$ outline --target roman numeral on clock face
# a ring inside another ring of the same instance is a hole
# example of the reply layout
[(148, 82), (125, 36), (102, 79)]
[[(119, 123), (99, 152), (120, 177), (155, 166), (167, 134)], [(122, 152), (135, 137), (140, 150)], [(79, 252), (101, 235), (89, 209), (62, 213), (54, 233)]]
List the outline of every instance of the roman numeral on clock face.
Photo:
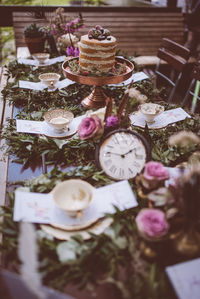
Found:
[(122, 177), (124, 176), (124, 171), (121, 167), (119, 170), (119, 176)]
[(117, 169), (116, 166), (112, 165), (109, 170), (114, 174), (115, 173)]

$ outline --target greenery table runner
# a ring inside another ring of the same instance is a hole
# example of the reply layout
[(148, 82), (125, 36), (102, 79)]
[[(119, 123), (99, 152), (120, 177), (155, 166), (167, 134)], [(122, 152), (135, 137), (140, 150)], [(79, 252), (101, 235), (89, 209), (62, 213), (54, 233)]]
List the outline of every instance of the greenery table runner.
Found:
[[(86, 242), (80, 235), (74, 235), (69, 242), (57, 240), (46, 234), (36, 225), (39, 249), (40, 270), (43, 276), (44, 284), (62, 290), (67, 284), (72, 283), (81, 288), (88, 288), (91, 292), (95, 292), (95, 286), (109, 283), (113, 284), (120, 292), (119, 298), (170, 298), (171, 292), (163, 270), (167, 265), (183, 260), (178, 256), (174, 255), (171, 247), (166, 245), (169, 240), (165, 240), (157, 245), (150, 243), (150, 248), (139, 236), (135, 222), (135, 218), (141, 208), (147, 207), (148, 203), (138, 187), (137, 181), (131, 179), (130, 184), (137, 198), (139, 206), (133, 209), (121, 212), (116, 208), (116, 214), (105, 216), (113, 219), (113, 224), (100, 235), (91, 234), (91, 238)], [(44, 112), (51, 108), (64, 108), (73, 112), (76, 117), (83, 114), (87, 111), (81, 105), (81, 100), (92, 91), (89, 86), (74, 84), (63, 89), (52, 92), (44, 91), (23, 90), (18, 87), (18, 80), (28, 80), (37, 82), (41, 68), (19, 64), (15, 61), (8, 66), (7, 71), (8, 78), (14, 78), (13, 82), (7, 84), (3, 91), (3, 98), (15, 107), (15, 118), (7, 120), (7, 124), (2, 133), (1, 137), (5, 139), (7, 144), (7, 153), (14, 155), (14, 162), (22, 164), (24, 169), (31, 167), (41, 165), (42, 157), (45, 156), (46, 165), (52, 165), (53, 170), (36, 178), (22, 181), (9, 182), (10, 190), (19, 187), (32, 192), (46, 193), (51, 191), (58, 182), (71, 178), (80, 178), (97, 187), (113, 183), (95, 164), (95, 151), (96, 143), (92, 140), (81, 140), (78, 136), (68, 139), (59, 139), (36, 135), (16, 133), (16, 119), (41, 120)], [(200, 120), (196, 116), (159, 130), (152, 130), (137, 128), (132, 128), (147, 138), (151, 146), (151, 152), (152, 160), (158, 161), (167, 166), (173, 166), (188, 160), (189, 156), (200, 148), (198, 144), (188, 147), (181, 148), (177, 146), (169, 147), (168, 140), (171, 135), (182, 130), (191, 131), (198, 133), (200, 128)], [(0, 209), (4, 219), (0, 227), (3, 234), (3, 240), (0, 247), (5, 256), (5, 266), (17, 271), (19, 264), (19, 259), (17, 255), (19, 225), (12, 220), (14, 197), (14, 193), (9, 192), (9, 205)], [(164, 91), (155, 90), (150, 80), (134, 83), (134, 87), (147, 96), (150, 102), (164, 96)], [(106, 94), (114, 99), (115, 105), (114, 110), (118, 107), (127, 87), (123, 86), (118, 87), (106, 86), (104, 90)], [(130, 98), (127, 110), (127, 115), (137, 109), (137, 104), (135, 100)], [(62, 72), (60, 63), (48, 67), (49, 72)], [(152, 250), (156, 252), (156, 256), (145, 254), (145, 250)], [(130, 125), (127, 117), (122, 124), (126, 129)], [(175, 106), (164, 103), (166, 110)]]

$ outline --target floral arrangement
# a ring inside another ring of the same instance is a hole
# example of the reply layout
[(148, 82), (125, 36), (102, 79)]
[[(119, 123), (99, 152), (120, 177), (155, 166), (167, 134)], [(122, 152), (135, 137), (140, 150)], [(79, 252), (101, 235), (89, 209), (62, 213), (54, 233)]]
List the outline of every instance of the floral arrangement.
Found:
[[(74, 33), (80, 31), (78, 30), (85, 27), (84, 22), (84, 21), (81, 14), (79, 14), (79, 17), (72, 20), (68, 20), (67, 15), (64, 14), (64, 8), (58, 7), (55, 12), (55, 16), (51, 21), (48, 30), (56, 39), (61, 52), (66, 51), (67, 46), (68, 47), (72, 47), (73, 51), (68, 49), (65, 53), (69, 56), (76, 56), (78, 52), (77, 42), (80, 40), (74, 35)], [(68, 54), (70, 50), (70, 55), (68, 55)]]
[[(162, 241), (168, 239), (177, 253), (191, 258), (200, 255), (200, 203), (199, 199), (200, 193), (200, 165), (199, 154), (195, 160), (189, 159), (187, 168), (182, 167), (173, 169), (171, 176), (168, 169), (158, 162), (151, 161), (146, 164), (142, 174), (138, 175), (136, 182), (138, 188), (138, 192), (146, 202), (149, 207), (144, 209), (140, 210), (136, 218), (136, 223), (140, 236), (145, 240), (149, 242)], [(195, 144), (199, 143), (199, 138), (195, 133), (183, 131), (169, 137), (170, 146), (191, 147)]]

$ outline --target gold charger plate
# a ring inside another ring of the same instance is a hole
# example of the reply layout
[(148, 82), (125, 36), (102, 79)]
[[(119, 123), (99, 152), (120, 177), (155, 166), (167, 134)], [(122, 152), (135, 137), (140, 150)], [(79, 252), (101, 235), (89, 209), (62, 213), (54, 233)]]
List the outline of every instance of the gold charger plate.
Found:
[(105, 229), (110, 226), (113, 221), (114, 220), (110, 218), (106, 218), (97, 222), (86, 230), (67, 231), (62, 229), (56, 228), (50, 225), (42, 225), (40, 226), (43, 231), (48, 234), (52, 236), (57, 239), (62, 240), (69, 240), (73, 235), (77, 234), (81, 235), (84, 240), (87, 240), (91, 238), (90, 232), (91, 233), (98, 235), (104, 232)]
[(97, 222), (99, 221), (99, 219), (96, 219), (92, 220), (82, 224), (66, 225), (59, 224), (53, 223), (49, 224), (53, 227), (70, 232), (70, 231), (75, 232), (73, 231), (78, 231), (86, 229), (93, 225)]

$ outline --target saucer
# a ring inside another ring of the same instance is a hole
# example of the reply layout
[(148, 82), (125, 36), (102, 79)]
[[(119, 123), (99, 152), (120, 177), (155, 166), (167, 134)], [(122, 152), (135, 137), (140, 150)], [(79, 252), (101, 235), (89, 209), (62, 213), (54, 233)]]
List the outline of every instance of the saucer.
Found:
[(69, 125), (69, 130), (65, 130), (61, 133), (55, 132), (52, 128), (51, 129), (45, 121), (42, 124), (42, 130), (43, 128), (42, 132), (45, 136), (53, 138), (61, 138), (70, 137), (74, 135), (77, 131), (77, 127), (76, 123), (72, 121)]
[(113, 221), (113, 219), (111, 218), (105, 218), (95, 223), (87, 229), (72, 231), (68, 231), (57, 228), (50, 225), (48, 225), (44, 224), (40, 225), (41, 229), (46, 233), (52, 236), (57, 239), (62, 240), (70, 240), (70, 238), (76, 234), (77, 234), (81, 235), (84, 240), (87, 240), (91, 238), (92, 236), (92, 234), (99, 235), (103, 233), (105, 229), (109, 227)]

